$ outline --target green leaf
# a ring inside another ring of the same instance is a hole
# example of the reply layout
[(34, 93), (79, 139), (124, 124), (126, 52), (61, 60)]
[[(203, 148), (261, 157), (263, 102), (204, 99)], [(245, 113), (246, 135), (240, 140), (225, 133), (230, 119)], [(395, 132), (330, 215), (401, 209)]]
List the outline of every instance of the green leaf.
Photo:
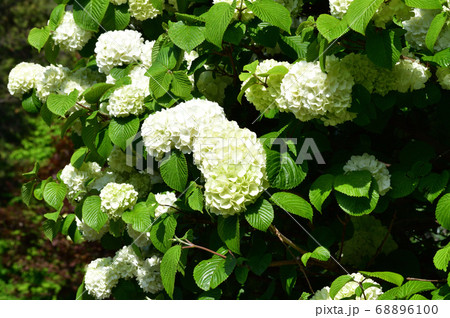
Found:
[(187, 162), (184, 154), (179, 151), (175, 151), (171, 153), (170, 158), (161, 161), (160, 170), (161, 176), (164, 181), (167, 185), (173, 189), (177, 190), (179, 192), (183, 192), (186, 188), (187, 181), (188, 177), (188, 171)]
[(59, 184), (55, 182), (51, 182), (47, 184), (46, 185), (44, 189), (43, 196), (43, 197), (46, 203), (57, 210), (61, 208), (64, 199), (67, 193), (67, 189), (65, 185), (63, 184)]
[(61, 225), (62, 221), (60, 219), (56, 221), (50, 220), (48, 220), (44, 221), (43, 226), (43, 231), (45, 236), (51, 241), (55, 238), (60, 231), (61, 229)]
[(428, 291), (436, 289), (436, 288), (431, 282), (415, 281), (409, 281), (403, 285), (399, 287), (398, 291), (398, 295), (397, 297), (401, 299), (406, 299), (410, 296), (414, 294), (426, 291)]
[(299, 165), (296, 164), (295, 161), (288, 152), (281, 153), (277, 151), (266, 149), (267, 173), (268, 178), (269, 182), (273, 188), (284, 190), (292, 189), (296, 187), (305, 179), (307, 172), (306, 163)]
[(190, 52), (203, 42), (205, 39), (204, 31), (205, 33), (205, 27), (193, 26), (189, 26), (180, 21), (181, 22), (174, 23), (169, 27), (168, 34), (173, 43), (179, 47), (186, 52)]
[(127, 141), (131, 142), (133, 137), (136, 135), (139, 130), (140, 123), (139, 118), (133, 116), (129, 116), (124, 118), (113, 118), (110, 123), (108, 131), (109, 132), (109, 136), (112, 142), (123, 150), (127, 147)]
[(425, 42), (428, 49), (432, 52), (434, 51), (434, 47), (437, 40), (442, 29), (446, 23), (448, 16), (447, 12), (441, 12), (434, 17), (426, 35), (426, 39)]
[(23, 96), (22, 105), (25, 110), (26, 111), (30, 113), (39, 113), (40, 107), (41, 109), (42, 104), (37, 96), (36, 97), (36, 93), (34, 90), (30, 93), (28, 93)]
[(340, 20), (330, 15), (326, 14), (321, 14), (317, 19), (316, 24), (317, 28), (322, 36), (326, 38), (330, 42), (342, 36), (349, 30), (345, 21), (344, 20)]
[(222, 295), (222, 291), (220, 288), (216, 288), (202, 293), (198, 298), (198, 300), (218, 300), (220, 299)]
[(66, 95), (50, 94), (47, 100), (47, 106), (50, 111), (55, 114), (60, 116), (64, 116), (68, 110), (72, 108), (76, 104), (78, 97), (78, 92), (79, 91), (75, 90), (68, 95)]
[[(218, 286), (229, 277), (229, 276), (233, 271), (236, 264), (236, 259), (230, 255), (225, 259), (214, 254), (210, 259), (201, 261), (194, 269), (193, 275), (196, 283), (198, 287), (205, 291), (216, 288)], [(218, 252), (223, 255), (227, 252), (221, 248)]]
[(71, 226), (75, 219), (75, 214), (69, 214), (64, 218), (63, 222), (61, 232), (63, 235), (68, 235), (70, 226)]
[[(243, 85), (237, 99), (240, 104), (242, 104), (242, 98), (244, 95), (246, 90), (247, 90), (254, 85), (258, 83), (258, 82), (257, 78), (253, 77), (251, 79), (246, 82), (244, 86)], [(240, 78), (243, 82), (244, 81), (247, 79), (242, 79), (245, 77), (250, 78), (252, 75), (248, 73), (241, 73)]]
[(181, 255), (181, 245), (177, 245), (170, 248), (164, 255), (161, 261), (160, 271), (161, 275), (162, 282), (166, 291), (170, 298), (173, 298), (174, 287), (177, 270)]
[(338, 192), (334, 193), (338, 203), (342, 210), (351, 215), (355, 216), (359, 216), (371, 213), (375, 209), (379, 199), (379, 193), (372, 188), (369, 194), (369, 198), (359, 197), (353, 197)]
[(364, 197), (369, 198), (369, 192), (371, 187), (372, 181), (372, 174), (368, 171), (351, 171), (344, 174), (336, 176), (334, 183), (334, 189), (339, 192), (352, 197)]
[(203, 212), (204, 200), (203, 194), (200, 188), (196, 187), (195, 187), (189, 195), (188, 198), (188, 204), (190, 208), (196, 211)]
[(33, 169), (30, 171), (22, 174), (22, 176), (27, 177), (27, 178), (30, 177), (37, 177), (37, 174), (40, 168), (40, 166), (38, 162), (35, 162)]
[(334, 180), (334, 175), (326, 174), (319, 177), (311, 186), (309, 193), (309, 197), (310, 201), (315, 208), (320, 212), (322, 212), (322, 206), (324, 202), (330, 194), (333, 188)]
[(83, 92), (84, 99), (85, 99), (87, 103), (92, 104), (94, 104), (98, 102), (105, 92), (114, 86), (113, 84), (101, 83), (97, 83), (92, 86)]
[(60, 51), (60, 47), (54, 43), (54, 40), (50, 37), (48, 41), (46, 43), (44, 47), (45, 52), (45, 56), (48, 62), (55, 65), (57, 64), (57, 61), (56, 61)]
[(271, 197), (272, 202), (274, 202), (278, 206), (284, 210), (293, 214), (300, 216), (309, 220), (312, 222), (313, 215), (313, 211), (311, 205), (307, 201), (300, 197), (294, 194), (285, 192), (274, 193)]
[(423, 9), (442, 9), (442, 6), (439, 0), (405, 0), (406, 5), (412, 7)]
[[(285, 36), (281, 35), (280, 37), (281, 41), (281, 45), (282, 50), (287, 54), (285, 55), (292, 55), (297, 59), (301, 58), (302, 59), (306, 57), (307, 52), (309, 44), (309, 42), (303, 42), (302, 38), (299, 36)], [(296, 56), (292, 54), (289, 54), (289, 52), (286, 52), (286, 48), (282, 46), (283, 42), (284, 43), (288, 46), (295, 52)]]
[(53, 122), (54, 115), (48, 108), (47, 103), (44, 103), (41, 108), (40, 110), (40, 114), (45, 123), (50, 127), (52, 124), (52, 120)]
[(79, 117), (86, 113), (86, 110), (83, 109), (81, 110), (76, 111), (69, 116), (66, 121), (61, 128), (61, 135), (60, 133), (61, 138), (63, 138), (66, 132)]
[(431, 62), (436, 64), (442, 67), (446, 67), (450, 66), (450, 48), (446, 48), (432, 56), (422, 56), (422, 60), (426, 62)]
[(101, 211), (101, 200), (99, 196), (90, 196), (83, 202), (82, 209), (82, 218), (85, 223), (99, 233), (108, 220), (107, 214)]
[(366, 27), (373, 16), (384, 0), (355, 0), (351, 2), (351, 3), (346, 13), (343, 18), (347, 23), (348, 26), (355, 31), (365, 35), (365, 31)]
[(31, 46), (35, 48), (40, 52), (40, 51), (45, 45), (50, 35), (50, 31), (46, 28), (33, 28), (30, 32), (28, 36), (28, 42)]
[(55, 31), (61, 22), (63, 18), (65, 13), (65, 9), (66, 5), (64, 4), (60, 4), (54, 8), (50, 16), (49, 22), (48, 25), (50, 29), (50, 30)]
[(122, 218), (125, 223), (131, 224), (133, 229), (139, 232), (148, 232), (152, 224), (151, 218), (154, 217), (155, 211), (157, 205), (151, 205), (144, 202), (140, 202), (135, 205), (131, 211), (127, 211), (122, 214)]
[(396, 285), (400, 287), (403, 283), (404, 279), (402, 275), (396, 273), (384, 271), (382, 272), (372, 272), (360, 271), (360, 273), (366, 276), (371, 277), (377, 278)]
[(97, 32), (102, 21), (108, 8), (109, 4), (109, 0), (76, 0), (73, 6), (73, 13), (74, 19), (77, 25), (86, 30), (89, 31)]
[(436, 268), (443, 271), (447, 272), (448, 267), (450, 260), (450, 244), (446, 244), (448, 245), (437, 251), (433, 259), (433, 262)]
[(444, 228), (449, 229), (450, 229), (450, 192), (449, 194), (445, 194), (439, 201), (436, 208), (436, 218), (439, 224), (443, 226)]
[(227, 29), (224, 35), (223, 40), (223, 41), (232, 43), (233, 44), (237, 46), (239, 46), (241, 41), (244, 37), (246, 32), (246, 26), (243, 22), (235, 21), (237, 22), (231, 24)]
[(449, 179), (449, 175), (448, 171), (443, 171), (442, 174), (432, 173), (424, 177), (420, 180), (419, 189), (424, 192), (426, 199), (431, 203), (442, 193), (444, 192), (448, 183)]
[(177, 71), (173, 72), (173, 77), (171, 85), (171, 92), (175, 95), (179, 97), (183, 97), (185, 98), (189, 96), (191, 92), (192, 88), (192, 84), (190, 81), (188, 76), (185, 71)]
[(311, 257), (318, 260), (323, 261), (328, 261), (328, 260), (330, 257), (330, 253), (328, 249), (322, 246), (319, 246), (312, 252)]
[(111, 3), (108, 7), (103, 19), (102, 24), (103, 28), (108, 31), (113, 30), (123, 30), (129, 25), (130, 19), (130, 14), (128, 10), (128, 5), (124, 4), (116, 6)]
[(150, 237), (153, 244), (158, 250), (164, 253), (171, 247), (172, 243), (172, 239), (175, 233), (177, 222), (175, 218), (171, 215), (165, 213), (158, 218), (154, 223), (150, 230)]
[(290, 28), (292, 23), (292, 19), (289, 10), (282, 5), (272, 0), (257, 0), (253, 2), (245, 1), (247, 8), (251, 10), (255, 15), (263, 21), (271, 24), (278, 27), (283, 30), (290, 34)]
[(333, 300), (336, 295), (348, 282), (353, 281), (353, 277), (349, 275), (342, 275), (335, 279), (331, 284), (329, 293), (331, 298), (332, 298)]
[(222, 48), (222, 40), (225, 32), (233, 17), (236, 4), (232, 5), (226, 3), (220, 2), (222, 3), (217, 3), (212, 6), (207, 13), (205, 19), (205, 35), (206, 40), (220, 48)]
[(372, 62), (377, 65), (386, 68), (391, 68), (399, 61), (401, 54), (402, 49), (401, 36), (406, 32), (401, 29), (380, 30), (375, 30), (375, 28), (369, 28), (367, 32), (366, 51), (368, 56)]
[(237, 282), (242, 285), (245, 284), (246, 281), (248, 276), (249, 271), (249, 267), (239, 266), (235, 268), (235, 271), (234, 271)]
[(70, 162), (73, 167), (77, 169), (80, 169), (89, 151), (87, 147), (83, 147), (78, 149), (77, 149), (72, 156)]
[(235, 215), (227, 217), (218, 216), (218, 234), (221, 239), (227, 246), (231, 251), (240, 254), (240, 230), (239, 217)]
[(269, 201), (262, 198), (259, 198), (255, 203), (248, 206), (244, 214), (247, 221), (251, 226), (261, 231), (266, 231), (271, 224), (274, 218), (274, 211), (272, 206)]
[(411, 194), (416, 188), (419, 182), (417, 178), (413, 178), (409, 176), (407, 172), (401, 171), (394, 171), (391, 176), (391, 185), (392, 189), (388, 193), (389, 196), (395, 199), (398, 198), (405, 197)]
[[(169, 70), (174, 67), (177, 63), (173, 64), (164, 65), (160, 60), (163, 60), (163, 58), (159, 58), (161, 59), (156, 61), (154, 61), (149, 69), (146, 74), (146, 76), (150, 77), (150, 90), (155, 98), (161, 97), (167, 93), (173, 78), (172, 72)], [(170, 54), (166, 51), (161, 50), (158, 55), (158, 59), (161, 55)], [(169, 55), (164, 58), (166, 63), (170, 61)]]
[(33, 191), (33, 189), (36, 183), (35, 181), (31, 181), (22, 185), (21, 190), (21, 197), (23, 202), (28, 206), (29, 206), (32, 197)]

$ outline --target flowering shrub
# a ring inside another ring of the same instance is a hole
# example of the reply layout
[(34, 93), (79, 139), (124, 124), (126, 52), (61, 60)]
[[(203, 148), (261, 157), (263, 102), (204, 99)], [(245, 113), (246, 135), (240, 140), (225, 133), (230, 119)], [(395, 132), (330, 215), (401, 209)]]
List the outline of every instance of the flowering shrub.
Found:
[[(39, 164), (25, 175), (31, 180), (22, 186), (23, 201), (42, 200), (49, 207), (43, 227), (45, 236), (52, 241), (60, 233), (76, 244), (100, 240), (106, 255), (87, 264), (85, 277), (76, 298), (129, 298), (260, 299), (275, 298), (306, 299), (442, 299), (450, 297), (447, 274), (450, 257), (449, 131), (447, 122), (450, 79), (449, 1), (437, 0), (329, 0), (236, 0), (193, 1), (187, 0), (58, 0), (46, 26), (31, 30), (27, 41), (39, 51), (44, 50), (49, 66), (23, 62), (10, 71), (8, 90), (21, 101), (26, 111), (39, 113), (48, 126), (63, 120), (61, 135), (70, 134), (76, 150), (62, 172), (43, 180), (38, 177)], [(58, 63), (59, 50), (77, 51), (80, 59), (72, 70)], [(73, 213), (60, 214), (65, 199), (73, 206)]]

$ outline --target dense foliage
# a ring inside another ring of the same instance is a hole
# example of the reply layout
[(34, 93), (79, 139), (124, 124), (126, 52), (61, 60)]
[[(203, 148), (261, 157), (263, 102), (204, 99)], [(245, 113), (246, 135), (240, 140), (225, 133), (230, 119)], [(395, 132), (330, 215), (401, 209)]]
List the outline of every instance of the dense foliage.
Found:
[[(24, 110), (39, 114), (50, 127), (64, 120), (60, 136), (70, 135), (76, 150), (62, 172), (44, 179), (38, 178), (39, 164), (24, 175), (30, 180), (22, 186), (22, 201), (42, 200), (48, 207), (43, 226), (45, 236), (53, 241), (60, 233), (76, 244), (86, 241), (101, 241), (106, 256), (87, 263), (86, 274), (76, 299), (96, 298), (217, 299), (449, 299), (450, 223), (448, 102), (450, 83), (450, 3), (445, 0), (333, 0), (329, 1), (263, 0), (173, 0), (58, 0), (46, 26), (38, 26), (29, 32), (28, 44), (45, 53), (49, 66), (23, 62), (11, 70), (7, 87), (12, 95), (22, 99)], [(81, 57), (72, 69), (59, 64), (60, 51), (78, 52)], [(62, 213), (65, 201), (73, 205), (73, 212)]]

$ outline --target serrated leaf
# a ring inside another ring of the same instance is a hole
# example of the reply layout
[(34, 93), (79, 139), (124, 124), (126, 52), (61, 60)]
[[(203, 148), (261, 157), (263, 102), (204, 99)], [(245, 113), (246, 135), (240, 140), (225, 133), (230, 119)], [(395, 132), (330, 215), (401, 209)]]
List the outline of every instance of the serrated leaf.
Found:
[(99, 233), (108, 220), (107, 214), (101, 211), (101, 200), (99, 196), (90, 196), (83, 202), (82, 209), (82, 218), (85, 223)]
[(425, 198), (431, 203), (443, 192), (444, 192), (448, 183), (449, 179), (449, 175), (448, 171), (443, 171), (442, 174), (432, 173), (424, 177), (420, 180), (419, 189), (424, 192)]
[(412, 7), (423, 9), (442, 9), (442, 6), (439, 0), (405, 0), (406, 5)]
[(203, 194), (200, 188), (196, 187), (195, 187), (189, 195), (188, 198), (188, 203), (190, 208), (196, 211), (203, 212), (204, 200)]
[(368, 171), (351, 171), (344, 174), (336, 176), (334, 180), (334, 189), (337, 191), (349, 196), (356, 197), (364, 197), (369, 198), (369, 192), (371, 187), (372, 181), (372, 174)]
[(300, 184), (305, 179), (307, 172), (306, 163), (299, 165), (296, 164), (295, 161), (288, 152), (281, 153), (270, 149), (266, 149), (267, 172), (268, 180), (272, 187), (277, 189), (286, 190), (294, 188)]
[(173, 298), (173, 294), (176, 274), (181, 255), (181, 245), (177, 245), (170, 248), (164, 255), (161, 261), (160, 271), (161, 275), (162, 282), (166, 291), (170, 298)]
[(43, 197), (46, 203), (57, 210), (61, 208), (64, 199), (67, 193), (67, 189), (65, 185), (63, 184), (59, 184), (55, 182), (49, 182), (51, 183), (47, 183), (44, 189), (43, 193)]
[(369, 194), (369, 198), (361, 197), (351, 197), (346, 195), (339, 192), (335, 192), (335, 196), (337, 200), (338, 204), (343, 211), (353, 216), (359, 216), (371, 213), (375, 209), (378, 202), (380, 196), (378, 192), (372, 188)]
[(385, 0), (355, 0), (351, 2), (351, 3), (346, 13), (343, 18), (346, 22), (349, 27), (355, 31), (364, 35), (365, 35), (365, 30), (369, 22), (377, 10), (384, 1)]
[(284, 210), (290, 213), (300, 216), (309, 220), (312, 222), (313, 215), (313, 211), (311, 205), (307, 201), (300, 197), (294, 194), (285, 192), (274, 193), (271, 197), (271, 201)]
[(124, 4), (117, 6), (111, 3), (108, 7), (103, 19), (102, 23), (102, 27), (106, 30), (123, 30), (129, 25), (130, 19), (130, 14), (128, 10), (128, 5)]
[(30, 113), (39, 113), (39, 111), (42, 105), (41, 101), (40, 101), (36, 95), (36, 93), (34, 90), (30, 93), (24, 94), (22, 101), (22, 106), (25, 110), (26, 111)]
[[(194, 269), (193, 275), (197, 286), (205, 291), (216, 288), (218, 286), (229, 277), (229, 276), (233, 271), (236, 264), (236, 259), (230, 256), (225, 259), (216, 255), (209, 259), (201, 261)], [(221, 248), (218, 252), (223, 255), (227, 252)]]
[(72, 156), (70, 162), (73, 167), (79, 170), (84, 162), (89, 150), (85, 147), (83, 147), (78, 149), (77, 149)]
[(436, 216), (437, 222), (445, 228), (450, 230), (450, 194), (445, 194), (439, 201), (436, 208)]
[(27, 177), (27, 178), (30, 177), (37, 177), (37, 174), (40, 168), (40, 166), (38, 162), (36, 161), (34, 165), (32, 170), (28, 172), (22, 174), (22, 176)]
[(31, 181), (22, 185), (21, 190), (21, 197), (23, 202), (28, 206), (29, 206), (32, 197), (33, 191), (33, 189), (36, 183), (35, 181)]
[(389, 196), (395, 199), (407, 196), (411, 194), (416, 188), (420, 181), (416, 178), (413, 178), (408, 175), (407, 172), (401, 171), (394, 171), (391, 176), (391, 185), (392, 189), (388, 193)]
[(428, 30), (426, 36), (425, 42), (428, 49), (432, 52), (434, 51), (434, 47), (437, 40), (442, 29), (446, 23), (448, 16), (447, 12), (441, 12), (434, 17)]
[(330, 194), (333, 188), (334, 180), (334, 175), (326, 174), (319, 177), (311, 186), (309, 193), (309, 197), (310, 201), (316, 209), (320, 212), (322, 212), (322, 206), (324, 202)]
[(85, 30), (94, 32), (98, 31), (100, 24), (104, 17), (109, 5), (109, 0), (76, 0), (73, 6), (73, 14), (76, 24)]
[(169, 28), (168, 34), (173, 43), (179, 47), (186, 52), (190, 52), (203, 42), (205, 39), (204, 30), (205, 32), (205, 27), (193, 26), (186, 25), (182, 22), (173, 23)]
[(326, 14), (321, 14), (317, 19), (316, 24), (317, 28), (324, 38), (325, 37), (330, 42), (342, 36), (349, 30), (347, 24), (344, 20), (340, 20), (330, 15)]
[(442, 67), (449, 67), (450, 65), (450, 48), (446, 48), (432, 56), (422, 56), (422, 60), (427, 62), (431, 62), (436, 64)]
[(450, 260), (450, 244), (448, 244), (448, 245), (441, 249), (437, 251), (433, 259), (433, 262), (436, 268), (443, 271), (447, 272), (448, 267)]
[(185, 71), (176, 71), (172, 73), (171, 91), (175, 96), (187, 98), (190, 94), (192, 89), (192, 84), (188, 76)]
[(72, 108), (76, 104), (78, 96), (78, 92), (79, 91), (75, 90), (68, 95), (66, 95), (50, 94), (47, 100), (47, 106), (50, 111), (55, 114), (60, 116), (64, 116), (68, 110)]
[(218, 232), (219, 236), (231, 251), (240, 254), (240, 230), (239, 217), (234, 215), (224, 218), (226, 217), (218, 216)]
[(349, 275), (342, 275), (335, 279), (331, 284), (329, 294), (330, 294), (330, 298), (334, 299), (334, 298), (337, 294), (348, 282), (353, 281), (353, 277)]
[(127, 211), (122, 214), (122, 218), (124, 222), (132, 225), (133, 230), (140, 232), (148, 232), (152, 224), (151, 218), (154, 216), (154, 212), (157, 206), (158, 205), (150, 205), (145, 202), (140, 202), (135, 205), (131, 211)]
[(401, 299), (407, 299), (414, 294), (415, 294), (436, 289), (436, 288), (431, 282), (415, 281), (408, 281), (408, 282), (401, 286), (399, 288), (397, 292), (397, 297)]
[(75, 214), (68, 214), (64, 219), (62, 225), (61, 233), (64, 235), (68, 235), (70, 226), (71, 226), (75, 219)]
[(213, 5), (209, 10), (206, 15), (205, 20), (205, 33), (204, 35), (207, 41), (216, 45), (217, 47), (222, 48), (222, 40), (225, 32), (233, 17), (236, 4), (234, 2), (233, 6), (227, 3), (220, 2)]
[(367, 32), (366, 51), (367, 55), (374, 64), (386, 68), (391, 68), (399, 61), (401, 54), (402, 48), (401, 37), (405, 32), (404, 30), (400, 29), (382, 30), (380, 31), (373, 28), (369, 28)]
[(123, 150), (127, 147), (127, 140), (131, 142), (133, 137), (136, 135), (139, 130), (140, 123), (139, 118), (133, 116), (129, 116), (124, 118), (113, 118), (110, 123), (108, 131), (110, 138), (112, 142)]
[(54, 8), (51, 13), (48, 25), (52, 31), (56, 30), (56, 29), (59, 25), (61, 22), (63, 18), (65, 13), (65, 9), (66, 5), (64, 4), (60, 4)]
[(290, 28), (292, 23), (292, 19), (289, 10), (282, 5), (274, 1), (270, 0), (257, 0), (253, 2), (245, 1), (246, 6), (250, 10), (259, 18), (263, 21), (271, 24), (278, 27), (283, 30), (290, 34)]
[(328, 260), (330, 257), (330, 253), (328, 249), (322, 246), (318, 246), (311, 254), (311, 257), (318, 260), (323, 261), (328, 261)]
[(61, 227), (61, 221), (60, 219), (56, 221), (56, 222), (52, 220), (48, 220), (44, 221), (43, 226), (43, 231), (45, 236), (51, 241), (55, 238), (60, 231)]
[(296, 59), (302, 59), (306, 57), (307, 52), (309, 44), (309, 42), (304, 42), (302, 38), (299, 36), (285, 36), (281, 35), (280, 38), (281, 42), (278, 42), (282, 44), (284, 43), (289, 47), (295, 52), (295, 56), (294, 54), (289, 54), (289, 50), (287, 51), (286, 52), (286, 48), (281, 45), (282, 50), (286, 53), (286, 55), (292, 56)]
[(160, 251), (164, 253), (171, 247), (172, 243), (171, 239), (172, 239), (175, 233), (177, 222), (175, 218), (172, 215), (164, 214), (158, 218), (154, 223), (150, 230), (150, 237), (153, 245)]
[(45, 56), (48, 62), (55, 65), (57, 64), (57, 58), (59, 54), (60, 50), (60, 47), (54, 43), (54, 41), (52, 37), (51, 36), (44, 46)]
[(33, 28), (30, 32), (28, 36), (28, 42), (31, 46), (35, 48), (40, 52), (40, 51), (45, 45), (50, 35), (50, 31), (46, 28)]
[(274, 211), (272, 206), (269, 201), (262, 198), (259, 198), (255, 203), (248, 206), (244, 214), (247, 221), (251, 226), (261, 231), (266, 231), (271, 224), (274, 218)]
[(84, 99), (90, 104), (94, 104), (97, 103), (105, 92), (114, 86), (113, 84), (101, 83), (97, 83), (92, 86), (83, 92)]
[(360, 271), (360, 273), (366, 276), (371, 277), (377, 278), (396, 285), (400, 287), (403, 283), (404, 279), (402, 275), (396, 273), (384, 271), (382, 272), (372, 272)]
[(178, 151), (174, 151), (169, 158), (162, 161), (160, 166), (160, 170), (161, 176), (165, 183), (170, 187), (182, 193), (186, 188), (187, 181), (188, 177), (188, 171), (187, 162), (184, 154)]

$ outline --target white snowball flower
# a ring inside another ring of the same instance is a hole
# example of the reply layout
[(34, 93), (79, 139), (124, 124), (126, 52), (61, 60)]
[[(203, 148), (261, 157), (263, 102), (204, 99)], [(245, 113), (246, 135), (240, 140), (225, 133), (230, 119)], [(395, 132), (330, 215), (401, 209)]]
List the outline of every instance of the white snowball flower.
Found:
[(87, 163), (83, 163), (80, 169), (76, 169), (70, 164), (66, 165), (62, 171), (60, 177), (63, 183), (67, 186), (68, 190), (67, 197), (71, 200), (77, 201), (81, 199), (83, 195), (82, 193), (87, 191), (86, 184), (89, 180), (102, 176), (101, 167), (97, 163), (93, 162), (89, 162)]
[(109, 231), (109, 222), (106, 223), (99, 232), (90, 227), (83, 221), (82, 221), (76, 217), (76, 224), (78, 229), (81, 233), (83, 237), (86, 241), (92, 242), (95, 241), (99, 241), (103, 236), (105, 234)]
[[(254, 14), (251, 10), (247, 9), (246, 4), (242, 1), (236, 1), (236, 6), (235, 10), (234, 19), (238, 20), (239, 19), (244, 22), (247, 22), (254, 18)], [(223, 2), (232, 5), (232, 4), (234, 0), (213, 0), (214, 4)], [(249, 0), (249, 2), (253, 2), (257, 0)]]
[(102, 211), (108, 214), (110, 218), (115, 219), (119, 219), (125, 210), (130, 209), (134, 206), (138, 198), (138, 194), (132, 185), (124, 183), (122, 184), (113, 183), (109, 183), (100, 191), (101, 205)]
[(152, 187), (153, 176), (142, 171), (134, 171), (131, 173), (123, 173), (117, 178), (117, 182), (122, 183), (127, 183), (133, 186), (135, 190), (139, 194), (139, 198), (146, 198), (150, 191), (151, 191)]
[[(414, 8), (414, 17), (408, 20), (403, 22), (403, 27), (407, 32), (405, 35), (406, 40), (408, 41), (411, 46), (417, 49), (425, 49), (426, 47), (425, 41), (426, 35), (433, 20), (435, 16), (441, 12), (441, 10), (431, 10)], [(449, 47), (450, 43), (450, 30), (449, 21), (447, 21), (440, 33), (434, 47), (435, 51), (440, 51), (444, 49)]]
[(396, 89), (400, 92), (404, 93), (419, 89), (424, 88), (427, 81), (431, 76), (431, 73), (425, 65), (421, 64), (419, 60), (402, 59), (398, 62), (397, 62), (393, 69), (393, 74), (396, 80)]
[(141, 50), (144, 43), (142, 36), (138, 31), (130, 30), (125, 30), (121, 31), (109, 31), (100, 35), (97, 41), (95, 50), (97, 65), (102, 73), (109, 74), (112, 68), (126, 64), (134, 63), (139, 61), (141, 56)]
[(116, 252), (116, 254), (113, 259), (112, 265), (114, 268), (116, 273), (122, 278), (132, 278), (136, 276), (138, 269), (142, 262), (139, 258), (134, 251), (132, 245), (126, 246)]
[(436, 74), (439, 83), (443, 89), (450, 90), (450, 67), (438, 67)]
[(151, 0), (130, 0), (128, 1), (129, 5), (129, 11), (132, 17), (136, 18), (138, 20), (142, 21), (147, 19), (151, 19), (155, 18), (158, 14), (162, 14), (159, 10), (154, 7)]
[(143, 263), (137, 270), (137, 280), (140, 286), (145, 292), (154, 294), (164, 289), (161, 278), (160, 271), (160, 267), (161, 259), (155, 255), (150, 258), (146, 259)]
[(87, 31), (83, 29), (76, 24), (74, 20), (73, 13), (70, 11), (66, 11), (60, 24), (52, 34), (52, 38), (56, 44), (57, 44), (64, 50), (72, 52), (82, 49), (87, 42), (89, 41), (93, 34), (93, 32)]
[(380, 162), (372, 155), (365, 153), (361, 156), (352, 156), (343, 168), (344, 172), (357, 171), (363, 171), (365, 170), (370, 172), (377, 182), (379, 195), (385, 195), (390, 189), (390, 175), (386, 165)]
[(146, 96), (150, 95), (150, 91), (149, 86), (150, 77), (146, 76), (145, 73), (147, 72), (147, 68), (144, 67), (140, 65), (139, 66), (135, 66), (130, 72), (128, 76), (130, 77), (132, 81), (132, 85), (137, 88), (141, 91), (143, 92), (144, 96)]
[(166, 193), (161, 193), (155, 194), (155, 198), (158, 204), (158, 205), (155, 211), (155, 218), (159, 218), (162, 214), (174, 212), (177, 209), (173, 208), (176, 207), (175, 203), (177, 200), (175, 193), (171, 192), (164, 192)]
[(351, 93), (354, 80), (350, 74), (340, 63), (336, 58), (330, 56), (327, 64), (328, 74), (323, 72), (320, 67), (318, 62), (309, 62), (301, 61), (293, 65), (283, 79), (280, 88), (281, 93), (276, 100), (281, 111), (292, 112), (300, 121), (308, 121), (315, 118), (320, 118), (327, 124), (334, 125), (355, 117), (346, 111), (351, 105)]
[(403, 0), (389, 0), (382, 3), (374, 15), (373, 19), (375, 26), (381, 28), (385, 28), (387, 23), (393, 20), (394, 17), (402, 21), (410, 18), (414, 15), (411, 8), (406, 5)]
[(185, 52), (184, 54), (184, 58), (187, 63), (187, 69), (189, 70), (191, 68), (193, 61), (199, 57), (199, 56), (198, 52), (193, 50), (194, 51), (189, 52)]
[(357, 288), (360, 287), (359, 283), (368, 283), (377, 285), (364, 289), (365, 298), (364, 295), (356, 296), (355, 300), (376, 300), (382, 294), (383, 294), (381, 286), (377, 283), (371, 279), (365, 278), (362, 274), (358, 273), (354, 273), (350, 275), (353, 277), (353, 280), (345, 284), (337, 294), (334, 298), (334, 300), (338, 300), (346, 298), (353, 297), (355, 294)]
[(116, 182), (118, 175), (109, 169), (106, 169), (106, 170), (102, 172), (100, 176), (96, 178), (94, 182), (93, 182), (89, 185), (89, 189), (94, 189), (100, 192), (108, 183)]
[(142, 62), (142, 66), (148, 69), (152, 64), (152, 53), (153, 47), (156, 41), (145, 41), (145, 42), (141, 47), (141, 52), (140, 59)]
[(342, 18), (347, 11), (350, 5), (353, 1), (354, 0), (331, 0), (329, 1), (330, 11), (331, 15), (337, 18), (342, 19)]
[(111, 94), (109, 98), (109, 102), (106, 107), (108, 114), (113, 117), (126, 117), (130, 115), (139, 115), (144, 112), (145, 108), (144, 100), (145, 98), (145, 92), (141, 90), (138, 86), (130, 84), (118, 88)]
[[(250, 87), (245, 93), (245, 95), (248, 101), (253, 104), (258, 111), (266, 113), (277, 108), (276, 99), (280, 94), (280, 87), (284, 74), (272, 74), (267, 77), (259, 77), (265, 83), (259, 83)], [(266, 73), (277, 66), (284, 66), (288, 71), (290, 67), (290, 64), (286, 62), (279, 62), (272, 59), (267, 59), (258, 64), (255, 74), (257, 75)], [(243, 87), (250, 79), (249, 79), (242, 83)]]
[(198, 79), (197, 84), (198, 89), (208, 100), (218, 102), (216, 103), (222, 104), (224, 100), (225, 96), (225, 91), (226, 87), (232, 83), (232, 78), (225, 76), (221, 76), (217, 74), (213, 74), (214, 71), (208, 70), (201, 73)]
[(150, 234), (150, 232), (139, 232), (133, 229), (131, 225), (129, 223), (127, 226), (127, 230), (128, 234), (133, 240), (133, 244), (134, 244), (139, 247), (145, 247), (151, 245)]
[(128, 173), (132, 172), (134, 169), (133, 167), (127, 164), (127, 154), (118, 147), (116, 146), (115, 145), (109, 156), (107, 159), (109, 166), (113, 171), (121, 173), (123, 172)]
[(84, 279), (85, 287), (88, 293), (98, 299), (104, 299), (110, 297), (112, 289), (116, 286), (120, 277), (119, 276), (111, 265), (112, 265), (112, 260), (109, 256), (108, 258), (100, 258), (93, 261), (87, 266), (86, 274)]
[(41, 73), (37, 79), (36, 84), (37, 97), (43, 102), (45, 102), (50, 94), (56, 93), (62, 84), (64, 80), (68, 77), (70, 73), (70, 69), (67, 68), (60, 65), (56, 66), (52, 65), (46, 67)]
[(20, 98), (26, 93), (37, 87), (37, 82), (40, 76), (44, 71), (44, 67), (40, 65), (32, 63), (22, 62), (16, 66), (10, 71), (8, 79), (8, 83), (7, 87), (11, 95)]
[(325, 287), (320, 290), (316, 291), (316, 293), (312, 296), (310, 300), (332, 300), (329, 294), (330, 288), (331, 287), (327, 287), (329, 286)]

